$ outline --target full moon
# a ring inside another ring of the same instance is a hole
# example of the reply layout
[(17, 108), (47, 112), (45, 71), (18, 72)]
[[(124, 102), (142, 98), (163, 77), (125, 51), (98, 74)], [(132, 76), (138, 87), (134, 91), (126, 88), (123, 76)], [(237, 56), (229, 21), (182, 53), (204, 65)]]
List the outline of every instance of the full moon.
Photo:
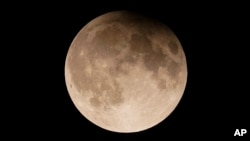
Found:
[(107, 13), (96, 18), (91, 21), (80, 30), (72, 42), (67, 53), (65, 64), (65, 78), (67, 89), (71, 99), (78, 110), (87, 120), (100, 127), (109, 131), (124, 133), (129, 133), (142, 131), (150, 128), (160, 123), (170, 115), (179, 103), (184, 92), (187, 80), (187, 65), (184, 51), (180, 42), (171, 29), (159, 21), (133, 12), (125, 11), (116, 11)]

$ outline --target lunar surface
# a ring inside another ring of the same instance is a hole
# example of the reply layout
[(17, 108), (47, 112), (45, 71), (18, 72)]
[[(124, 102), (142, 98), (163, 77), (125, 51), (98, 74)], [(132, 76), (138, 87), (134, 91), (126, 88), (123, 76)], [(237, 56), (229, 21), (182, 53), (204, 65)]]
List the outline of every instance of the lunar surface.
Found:
[(187, 79), (187, 71), (186, 58), (180, 42), (174, 33), (164, 24), (156, 20), (134, 13), (126, 11), (117, 11), (104, 14), (91, 21), (81, 29), (72, 42), (67, 54), (65, 65), (65, 79), (67, 88), (71, 99), (78, 110), (84, 117), (94, 124), (104, 129), (115, 132), (127, 133), (143, 131), (152, 127), (160, 123), (171, 114), (178, 104), (184, 92)]

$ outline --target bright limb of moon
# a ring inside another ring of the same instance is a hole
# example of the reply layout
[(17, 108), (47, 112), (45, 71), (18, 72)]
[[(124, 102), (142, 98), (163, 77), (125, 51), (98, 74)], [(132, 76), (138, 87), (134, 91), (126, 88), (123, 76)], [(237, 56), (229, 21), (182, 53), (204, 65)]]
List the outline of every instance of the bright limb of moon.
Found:
[(109, 131), (129, 133), (130, 132), (137, 132), (148, 129), (156, 125), (168, 117), (178, 104), (184, 92), (187, 79), (187, 67), (185, 55), (180, 42), (174, 33), (165, 25), (159, 22), (135, 13), (124, 11), (117, 11), (108, 13), (100, 16), (88, 23), (75, 37), (68, 51), (65, 64), (65, 78), (67, 89), (72, 100), (79, 112), (91, 122), (100, 127)]

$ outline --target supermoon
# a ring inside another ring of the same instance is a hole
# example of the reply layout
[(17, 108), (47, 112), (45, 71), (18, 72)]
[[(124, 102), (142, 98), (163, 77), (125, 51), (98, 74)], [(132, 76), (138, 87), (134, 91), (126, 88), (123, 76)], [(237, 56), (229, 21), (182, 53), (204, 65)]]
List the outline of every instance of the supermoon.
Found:
[(72, 42), (67, 54), (65, 64), (65, 78), (66, 84), (70, 97), (78, 111), (87, 119), (94, 124), (109, 131), (124, 133), (139, 132), (150, 128), (160, 123), (171, 114), (178, 104), (184, 92), (187, 79), (187, 69), (186, 58), (180, 42), (174, 33), (165, 25), (159, 21), (144, 16), (136, 13), (125, 11), (117, 11), (104, 14), (94, 19), (81, 29)]

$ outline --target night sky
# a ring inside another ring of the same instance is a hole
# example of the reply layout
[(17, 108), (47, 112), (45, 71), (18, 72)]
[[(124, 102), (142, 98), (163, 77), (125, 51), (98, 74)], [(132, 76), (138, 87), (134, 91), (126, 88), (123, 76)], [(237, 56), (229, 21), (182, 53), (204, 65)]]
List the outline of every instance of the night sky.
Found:
[[(8, 85), (14, 83), (19, 87), (14, 89), (8, 95), (7, 103), (4, 109), (8, 125), (5, 131), (19, 133), (19, 131), (25, 131), (19, 136), (31, 138), (30, 135), (34, 135), (38, 138), (48, 138), (53, 137), (62, 139), (68, 137), (77, 138), (83, 140), (87, 138), (108, 140), (109, 139), (142, 139), (153, 138), (157, 140), (161, 139), (166, 140), (173, 137), (185, 137), (185, 139), (190, 139), (187, 137), (198, 137), (197, 135), (213, 137), (233, 137), (235, 129), (247, 128), (250, 133), (248, 111), (249, 104), (247, 96), (249, 93), (249, 71), (248, 66), (249, 55), (246, 50), (249, 45), (249, 41), (248, 37), (249, 29), (247, 21), (247, 9), (245, 9), (243, 4), (226, 4), (222, 5), (216, 4), (194, 4), (190, 7), (185, 3), (168, 4), (162, 3), (145, 3), (137, 4), (134, 2), (115, 2), (117, 3), (92, 2), (92, 4), (45, 4), (34, 4), (34, 7), (21, 8), (12, 14), (6, 15), (6, 25), (10, 25), (9, 31), (7, 31), (9, 42), (15, 49), (13, 54), (13, 48), (8, 47), (6, 53), (17, 57), (15, 62), (5, 62), (9, 69), (16, 72)], [(168, 26), (176, 35), (179, 39), (182, 45), (186, 55), (188, 70), (188, 78), (185, 92), (179, 104), (172, 114), (161, 123), (152, 128), (141, 132), (129, 134), (120, 134), (104, 130), (91, 123), (81, 115), (75, 107), (68, 94), (66, 87), (64, 76), (64, 65), (68, 49), (73, 39), (83, 26), (96, 17), (115, 10), (131, 10), (160, 20)], [(19, 66), (14, 66), (17, 64), (23, 64)], [(16, 104), (9, 104), (12, 102)]]

